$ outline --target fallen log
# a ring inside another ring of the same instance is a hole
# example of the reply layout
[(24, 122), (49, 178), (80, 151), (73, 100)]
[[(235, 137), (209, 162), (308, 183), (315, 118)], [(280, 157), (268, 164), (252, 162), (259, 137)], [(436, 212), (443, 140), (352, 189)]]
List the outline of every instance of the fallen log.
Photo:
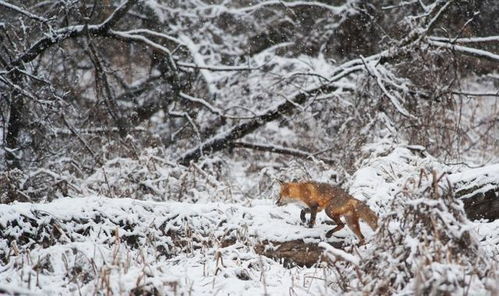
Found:
[(453, 174), (449, 175), (449, 180), (451, 183), (456, 197), (462, 200), (464, 205), (464, 209), (467, 215), (470, 220), (476, 220), (481, 219), (494, 220), (499, 218), (499, 164), (495, 164), (475, 169), (468, 170), (461, 173)]
[[(317, 243), (308, 243), (301, 239), (282, 242), (274, 242), (265, 240), (258, 244), (254, 248), (256, 253), (281, 262), (285, 267), (289, 268), (297, 265), (302, 266), (310, 267), (322, 261), (327, 261), (327, 257), (324, 253), (324, 249)], [(336, 248), (343, 248), (343, 242), (334, 242), (329, 244)]]

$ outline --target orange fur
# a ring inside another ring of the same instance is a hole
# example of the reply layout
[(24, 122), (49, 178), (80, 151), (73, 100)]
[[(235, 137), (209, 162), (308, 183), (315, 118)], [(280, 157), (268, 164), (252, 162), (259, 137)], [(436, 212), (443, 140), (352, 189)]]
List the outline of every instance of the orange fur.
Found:
[(359, 224), (359, 219), (365, 221), (374, 231), (377, 227), (377, 223), (378, 217), (366, 204), (350, 195), (342, 189), (338, 187), (323, 183), (311, 182), (300, 182), (296, 183), (281, 183), (280, 193), (277, 205), (281, 206), (288, 203), (295, 202), (302, 203), (308, 207), (301, 211), (300, 217), (304, 223), (306, 213), (311, 213), (311, 217), (308, 226), (313, 227), (317, 213), (325, 209), (327, 215), (338, 225), (326, 234), (328, 238), (335, 232), (343, 228), (345, 225), (340, 218), (341, 216), (345, 217), (346, 224), (356, 235), (359, 238), (361, 245), (364, 241), (364, 237), (361, 232)]

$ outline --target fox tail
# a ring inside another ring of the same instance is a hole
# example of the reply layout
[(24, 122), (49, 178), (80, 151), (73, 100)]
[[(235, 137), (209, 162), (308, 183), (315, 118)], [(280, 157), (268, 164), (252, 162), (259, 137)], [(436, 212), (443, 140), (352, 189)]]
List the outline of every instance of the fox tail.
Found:
[(358, 216), (363, 220), (374, 230), (376, 230), (378, 226), (378, 217), (375, 212), (370, 209), (365, 203), (359, 203), (357, 209)]

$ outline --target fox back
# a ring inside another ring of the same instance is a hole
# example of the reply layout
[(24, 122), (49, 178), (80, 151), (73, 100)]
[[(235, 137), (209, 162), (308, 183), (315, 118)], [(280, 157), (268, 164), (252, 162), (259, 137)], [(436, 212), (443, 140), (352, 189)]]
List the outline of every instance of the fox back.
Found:
[(308, 207), (317, 207), (317, 211), (323, 210), (333, 199), (336, 204), (348, 201), (350, 196), (342, 189), (325, 183), (311, 182), (294, 182), (290, 183), (281, 183), (279, 198), (276, 205), (283, 205), (289, 203), (300, 203)]

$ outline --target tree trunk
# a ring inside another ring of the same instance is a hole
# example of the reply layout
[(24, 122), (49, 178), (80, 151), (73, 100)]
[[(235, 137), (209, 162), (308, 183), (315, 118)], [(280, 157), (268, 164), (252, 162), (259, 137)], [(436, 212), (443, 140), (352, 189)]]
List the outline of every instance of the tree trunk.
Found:
[(19, 137), (22, 127), (22, 110), (24, 106), (24, 102), (22, 97), (20, 97), (17, 91), (14, 91), (12, 97), (10, 105), (10, 113), (6, 128), (7, 130), (5, 141), (6, 146), (5, 156), (6, 166), (8, 170), (17, 169), (21, 169), (20, 159), (19, 161), (18, 155), (20, 151), (19, 142)]

